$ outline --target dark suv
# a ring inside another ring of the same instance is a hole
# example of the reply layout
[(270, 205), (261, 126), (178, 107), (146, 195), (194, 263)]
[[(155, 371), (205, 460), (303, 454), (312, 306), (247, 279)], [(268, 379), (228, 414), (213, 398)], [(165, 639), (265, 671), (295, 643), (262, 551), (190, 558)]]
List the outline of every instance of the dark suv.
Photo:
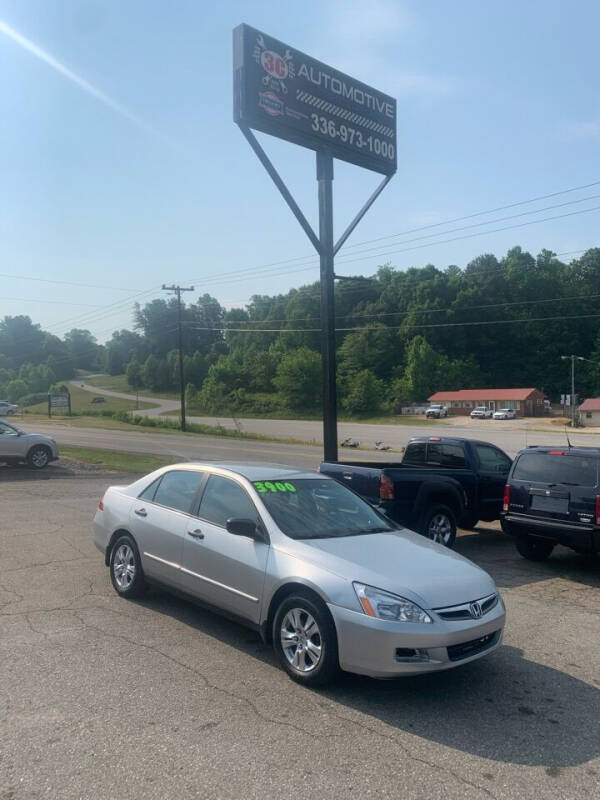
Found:
[(600, 493), (599, 478), (600, 448), (586, 447), (529, 447), (518, 454), (510, 470), (505, 488), (501, 523), (503, 531), (516, 537), (517, 550), (523, 557), (533, 560), (543, 560), (549, 556), (557, 543), (581, 553), (600, 553)]

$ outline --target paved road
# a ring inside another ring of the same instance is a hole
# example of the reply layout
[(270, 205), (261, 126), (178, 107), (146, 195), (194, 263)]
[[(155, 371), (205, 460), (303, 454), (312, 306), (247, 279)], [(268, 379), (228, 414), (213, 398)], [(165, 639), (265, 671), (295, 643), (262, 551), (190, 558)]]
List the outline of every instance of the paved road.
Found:
[(429, 800), (580, 800), (597, 796), (600, 783), (600, 578), (598, 566), (564, 550), (545, 565), (530, 564), (516, 557), (512, 543), (492, 529), (458, 539), (458, 550), (489, 570), (503, 590), (509, 613), (504, 646), (491, 658), (435, 676), (383, 682), (348, 676), (329, 689), (313, 692), (293, 684), (276, 665), (271, 652), (252, 632), (158, 591), (149, 592), (139, 603), (120, 600), (112, 589), (102, 559), (90, 541), (90, 521), (102, 492), (115, 476), (69, 477), (53, 466), (40, 476), (25, 470), (0, 471), (0, 791), (1, 800), (128, 798), (134, 800), (213, 798), (224, 800), (308, 797), (323, 800), (357, 797)]
[[(512, 456), (528, 444), (566, 445), (564, 429), (535, 430), (547, 424), (545, 420), (525, 420), (505, 421), (458, 419), (454, 418), (438, 425), (394, 425), (339, 422), (338, 427), (338, 437), (340, 441), (349, 437), (357, 438), (363, 446), (373, 448), (376, 441), (384, 441), (395, 450), (401, 450), (411, 436), (456, 436), (482, 439), (496, 444)], [(318, 443), (322, 442), (322, 425), (321, 421), (257, 419), (239, 419), (243, 431), (264, 435)], [(180, 409), (178, 401), (144, 397), (144, 401), (153, 402), (158, 406), (143, 412), (151, 416), (158, 416), (166, 412)], [(237, 426), (231, 417), (197, 416), (188, 416), (188, 421), (211, 425), (219, 424), (232, 429)], [(582, 431), (569, 432), (572, 441), (587, 445), (600, 446), (600, 435)], [(92, 387), (82, 386), (89, 391), (135, 401), (136, 396)], [(80, 381), (74, 381), (76, 385), (81, 386)]]

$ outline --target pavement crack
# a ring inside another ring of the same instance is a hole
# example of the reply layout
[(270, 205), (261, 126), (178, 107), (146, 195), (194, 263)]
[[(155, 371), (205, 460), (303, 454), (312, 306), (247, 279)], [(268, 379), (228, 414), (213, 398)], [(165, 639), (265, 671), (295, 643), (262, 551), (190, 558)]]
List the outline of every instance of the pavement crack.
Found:
[[(155, 646), (135, 641), (125, 636), (109, 632), (95, 625), (91, 624), (75, 612), (75, 614), (80, 620), (84, 626), (106, 637), (123, 641), (130, 645), (150, 651), (160, 656), (183, 669), (192, 673), (200, 678), (206, 687), (233, 699), (243, 703), (260, 719), (264, 722), (290, 728), (311, 738), (332, 738), (329, 734), (323, 737), (311, 730), (307, 730), (298, 725), (265, 715), (254, 702), (243, 696), (217, 685), (208, 679), (202, 671), (178, 659)], [(84, 611), (88, 609), (80, 609)]]

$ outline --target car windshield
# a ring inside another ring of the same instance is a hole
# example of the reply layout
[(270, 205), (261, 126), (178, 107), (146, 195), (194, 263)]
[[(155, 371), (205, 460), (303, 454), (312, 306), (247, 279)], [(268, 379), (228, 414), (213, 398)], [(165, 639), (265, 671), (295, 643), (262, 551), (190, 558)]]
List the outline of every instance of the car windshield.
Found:
[(274, 480), (254, 482), (255, 489), (279, 528), (284, 534), (294, 539), (331, 538), (385, 532), (399, 529), (393, 522), (378, 512), (362, 499), (334, 480), (319, 478), (304, 478), (291, 481)]
[(564, 454), (542, 453), (525, 453), (517, 460), (512, 478), (518, 480), (556, 484), (594, 487), (598, 482), (598, 456), (569, 455), (566, 450)]

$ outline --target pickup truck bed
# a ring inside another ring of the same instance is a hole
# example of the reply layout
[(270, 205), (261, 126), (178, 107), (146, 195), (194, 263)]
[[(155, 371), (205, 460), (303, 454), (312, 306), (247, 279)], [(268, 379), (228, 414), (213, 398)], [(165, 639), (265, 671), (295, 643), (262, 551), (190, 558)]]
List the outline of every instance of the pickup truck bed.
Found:
[(451, 546), (459, 523), (471, 528), (481, 519), (488, 521), (499, 518), (502, 505), (504, 485), (511, 463), (509, 457), (498, 448), (488, 443), (450, 437), (422, 437), (410, 440), (400, 462), (350, 461), (332, 463), (324, 462), (320, 465), (320, 472), (334, 478), (356, 492), (397, 522)]

